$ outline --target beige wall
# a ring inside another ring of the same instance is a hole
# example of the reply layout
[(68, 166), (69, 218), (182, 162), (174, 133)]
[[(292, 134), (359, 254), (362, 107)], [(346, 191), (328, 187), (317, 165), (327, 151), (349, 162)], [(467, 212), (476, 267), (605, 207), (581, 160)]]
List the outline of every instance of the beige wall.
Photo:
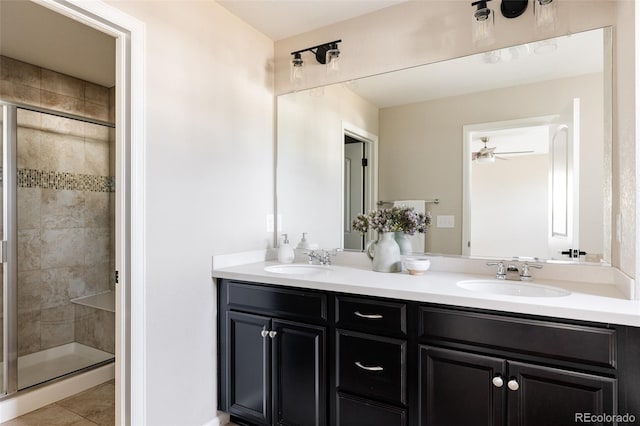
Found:
[[(307, 68), (305, 87), (312, 87), (474, 53), (483, 50), (472, 46), (470, 30), (470, 4), (462, 1), (433, 0), (421, 2), (408, 2), (360, 17), (276, 42), (275, 47), (276, 94), (290, 92), (289, 69), (290, 52), (299, 49), (339, 38), (343, 40), (341, 44), (341, 76), (328, 78), (321, 66)], [(635, 133), (635, 99), (631, 94), (635, 93), (635, 3), (630, 0), (608, 1), (585, 1), (558, 1), (558, 26), (553, 34), (536, 34), (532, 12), (511, 21), (496, 13), (496, 43), (491, 49), (498, 48), (605, 26), (614, 26), (614, 70), (613, 177), (613, 220), (619, 212), (622, 217), (622, 241), (612, 241), (612, 263), (630, 276), (635, 276)], [(613, 230), (616, 224), (612, 219)]]
[[(489, 91), (384, 109), (380, 110), (379, 189), (380, 199), (440, 199), (440, 204), (428, 206), (433, 215), (454, 215), (456, 227), (452, 228), (438, 228), (433, 225), (427, 234), (426, 242), (427, 250), (434, 253), (461, 254), (462, 228), (462, 176), (463, 126), (467, 125), (520, 119), (559, 114), (567, 108), (575, 97), (581, 98), (581, 163), (583, 170), (581, 177), (581, 205), (585, 205), (581, 228), (590, 248), (597, 247), (596, 253), (601, 253), (603, 244), (602, 217), (603, 196), (602, 181), (604, 164), (602, 160), (603, 144), (603, 131), (602, 102), (603, 96), (602, 73)], [(585, 206), (597, 206), (596, 210)]]

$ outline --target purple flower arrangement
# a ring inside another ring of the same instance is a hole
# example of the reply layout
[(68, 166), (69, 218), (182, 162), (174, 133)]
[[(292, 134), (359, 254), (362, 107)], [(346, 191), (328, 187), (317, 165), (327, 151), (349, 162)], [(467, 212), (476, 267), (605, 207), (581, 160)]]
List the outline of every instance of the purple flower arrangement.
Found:
[(430, 213), (416, 213), (413, 207), (394, 207), (369, 211), (369, 214), (360, 214), (353, 220), (352, 224), (353, 230), (364, 233), (371, 229), (378, 232), (403, 232), (409, 235), (414, 235), (416, 232), (421, 233), (425, 233), (431, 223), (431, 217)]

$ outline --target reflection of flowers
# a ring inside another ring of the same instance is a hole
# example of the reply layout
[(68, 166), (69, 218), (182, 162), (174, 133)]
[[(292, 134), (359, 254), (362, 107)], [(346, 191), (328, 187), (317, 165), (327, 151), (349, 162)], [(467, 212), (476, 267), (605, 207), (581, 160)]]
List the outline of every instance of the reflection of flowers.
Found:
[(410, 235), (417, 233), (425, 233), (431, 222), (431, 217), (430, 213), (416, 213), (413, 207), (394, 207), (370, 211), (368, 214), (360, 214), (353, 220), (352, 225), (354, 230), (362, 233), (366, 232), (370, 229), (380, 232), (396, 232), (400, 231)]

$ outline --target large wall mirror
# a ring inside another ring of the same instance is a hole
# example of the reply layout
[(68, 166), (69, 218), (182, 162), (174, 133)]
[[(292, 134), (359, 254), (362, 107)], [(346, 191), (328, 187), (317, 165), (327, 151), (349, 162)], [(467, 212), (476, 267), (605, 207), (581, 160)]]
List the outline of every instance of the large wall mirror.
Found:
[(348, 82), (280, 95), (277, 101), (277, 210), (281, 225), (277, 232), (287, 234), (294, 245), (305, 231), (309, 241), (325, 248), (362, 249), (371, 236), (351, 232), (351, 218), (360, 212), (396, 204), (411, 205), (429, 212), (434, 220), (427, 234), (411, 241), (416, 252), (491, 258), (529, 258), (604, 263), (610, 262), (611, 230), (611, 28), (603, 28), (354, 80)]

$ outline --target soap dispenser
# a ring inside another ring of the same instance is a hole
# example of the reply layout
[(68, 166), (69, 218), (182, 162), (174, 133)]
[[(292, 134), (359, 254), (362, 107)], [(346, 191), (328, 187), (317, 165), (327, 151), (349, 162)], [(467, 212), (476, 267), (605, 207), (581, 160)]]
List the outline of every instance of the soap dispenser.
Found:
[(302, 233), (302, 237), (298, 244), (296, 248), (299, 249), (309, 249), (310, 247), (310, 245), (306, 237), (308, 233), (304, 232)]
[(292, 246), (289, 243), (287, 234), (282, 234), (282, 241), (279, 246), (277, 256), (279, 263), (292, 263), (295, 257), (295, 253)]

